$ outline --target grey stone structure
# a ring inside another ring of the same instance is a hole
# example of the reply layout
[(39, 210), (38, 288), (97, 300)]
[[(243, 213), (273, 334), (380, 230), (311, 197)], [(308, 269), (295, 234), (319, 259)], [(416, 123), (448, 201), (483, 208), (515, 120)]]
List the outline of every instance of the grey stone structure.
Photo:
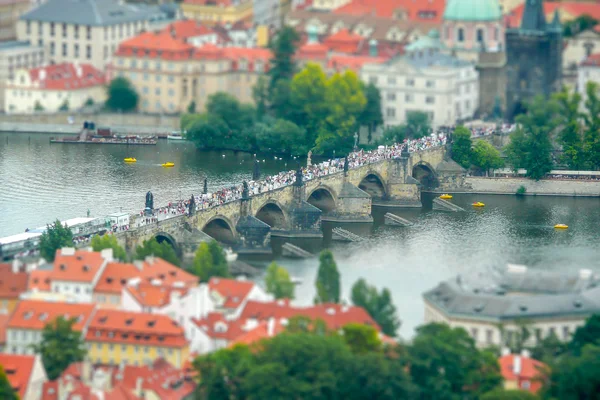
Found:
[(563, 47), (562, 28), (557, 13), (550, 24), (546, 23), (543, 6), (543, 0), (526, 0), (525, 7), (520, 27), (508, 29), (506, 34), (507, 54), (506, 117), (511, 120), (524, 109), (523, 102), (529, 100), (537, 95), (549, 96), (552, 92), (560, 90), (561, 85), (562, 51)]

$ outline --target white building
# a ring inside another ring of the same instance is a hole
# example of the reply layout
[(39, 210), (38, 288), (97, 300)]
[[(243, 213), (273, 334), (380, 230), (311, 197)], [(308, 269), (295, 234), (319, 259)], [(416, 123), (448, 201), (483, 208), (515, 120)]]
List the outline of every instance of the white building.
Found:
[(15, 71), (22, 68), (29, 69), (38, 67), (43, 65), (45, 61), (45, 56), (43, 47), (35, 46), (26, 41), (10, 41), (8, 42), (0, 42), (0, 110), (4, 110), (4, 90), (7, 80), (13, 78)]
[(367, 64), (362, 68), (361, 77), (363, 81), (375, 84), (381, 92), (383, 117), (386, 126), (405, 124), (407, 115), (416, 111), (427, 112), (433, 127), (453, 125), (459, 121), (471, 119), (479, 105), (479, 77), (474, 64), (440, 52), (443, 48), (437, 31), (433, 30), (427, 35), (405, 47), (406, 54), (381, 64)]
[(163, 27), (171, 21), (173, 16), (159, 7), (142, 4), (131, 4), (117, 0), (49, 0), (33, 10), (22, 15), (17, 25), (17, 40), (27, 40), (47, 50), (48, 59), (56, 63), (73, 62), (88, 63), (101, 70), (108, 64), (119, 43), (138, 34), (144, 30), (153, 30)]
[(577, 276), (567, 276), (562, 274), (528, 270), (527, 267), (509, 265), (506, 272), (500, 277), (492, 282), (484, 282), (470, 283), (459, 277), (441, 283), (436, 287), (424, 293), (425, 311), (425, 323), (437, 322), (463, 328), (469, 333), (479, 347), (498, 346), (507, 346), (514, 344), (524, 327), (529, 330), (530, 335), (527, 344), (535, 345), (539, 340), (554, 335), (560, 340), (569, 341), (576, 328), (583, 325), (588, 317), (600, 311), (600, 278), (592, 274), (591, 270), (581, 270)]
[(586, 89), (588, 82), (596, 82), (600, 85), (600, 53), (597, 53), (590, 56), (582, 63), (580, 65), (577, 72), (577, 90), (580, 94), (582, 98), (582, 107), (586, 106), (584, 105), (587, 98)]
[(7, 80), (4, 90), (4, 112), (9, 113), (18, 113), (49, 112), (77, 110), (85, 105), (104, 102), (106, 96), (105, 77), (103, 73), (89, 64), (72, 64), (64, 63), (29, 69), (21, 69), (16, 71), (13, 78)]
[(579, 33), (570, 38), (564, 40), (567, 42), (563, 54), (563, 69), (568, 72), (577, 70), (578, 66), (594, 53), (598, 53), (600, 50), (600, 26), (595, 26), (595, 27)]

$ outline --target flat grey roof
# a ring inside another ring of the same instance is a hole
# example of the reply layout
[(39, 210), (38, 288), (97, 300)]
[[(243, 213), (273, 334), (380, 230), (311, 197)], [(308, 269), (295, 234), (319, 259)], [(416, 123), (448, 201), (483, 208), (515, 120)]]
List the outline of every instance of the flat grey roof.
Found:
[(23, 20), (62, 23), (97, 26), (112, 25), (121, 23), (148, 20), (161, 20), (168, 19), (167, 14), (161, 10), (159, 6), (140, 4), (130, 4), (117, 0), (48, 0), (47, 2), (20, 17)]

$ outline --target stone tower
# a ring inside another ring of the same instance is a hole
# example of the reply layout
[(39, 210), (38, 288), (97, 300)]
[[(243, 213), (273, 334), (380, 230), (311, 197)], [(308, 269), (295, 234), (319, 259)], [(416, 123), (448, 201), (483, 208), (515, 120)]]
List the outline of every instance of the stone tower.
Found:
[(553, 92), (560, 90), (561, 86), (563, 40), (562, 35), (562, 26), (556, 13), (551, 24), (547, 24), (544, 13), (543, 0), (526, 0), (524, 11), (520, 27), (512, 27), (506, 32), (507, 55), (506, 115), (509, 120), (513, 120), (515, 116), (524, 110), (524, 102), (538, 95), (548, 96)]

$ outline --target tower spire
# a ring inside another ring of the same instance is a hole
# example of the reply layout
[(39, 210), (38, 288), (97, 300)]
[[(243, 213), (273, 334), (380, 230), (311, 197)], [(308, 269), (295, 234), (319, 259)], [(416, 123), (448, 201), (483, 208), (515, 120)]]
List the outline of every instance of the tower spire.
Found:
[(521, 23), (521, 30), (534, 31), (542, 31), (546, 30), (546, 21), (545, 17), (543, 4), (543, 0), (526, 0), (525, 6)]

